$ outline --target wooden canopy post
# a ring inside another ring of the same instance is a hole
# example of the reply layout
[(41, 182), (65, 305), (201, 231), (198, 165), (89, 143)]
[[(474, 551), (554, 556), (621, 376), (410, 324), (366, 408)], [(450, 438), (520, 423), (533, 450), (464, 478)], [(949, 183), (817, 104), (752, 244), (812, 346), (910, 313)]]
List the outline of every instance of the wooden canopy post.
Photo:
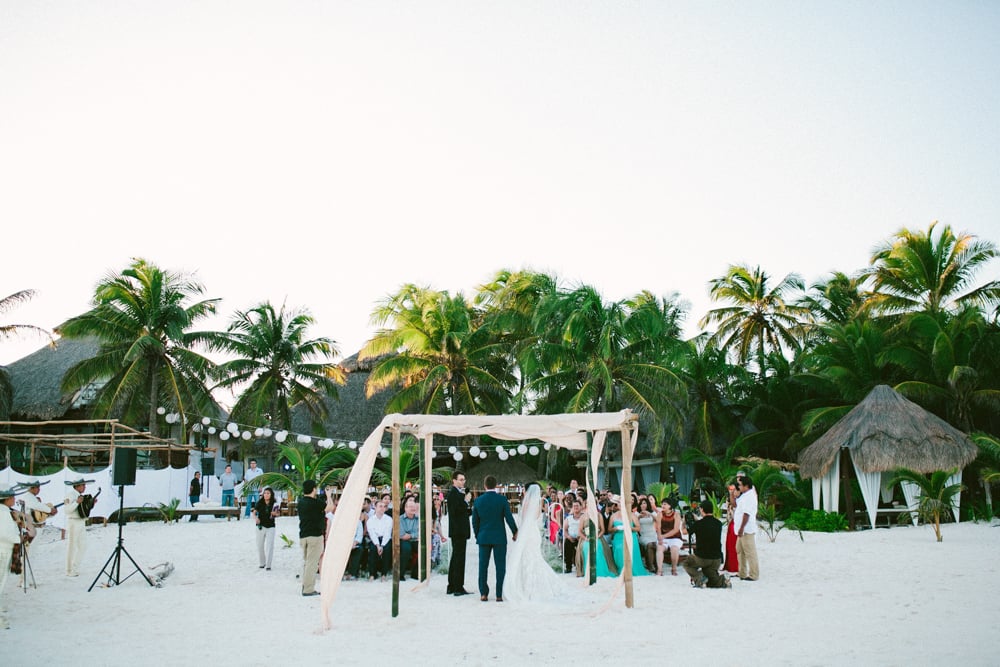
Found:
[(623, 460), (622, 477), (622, 494), (620, 510), (622, 513), (626, 529), (623, 533), (623, 578), (625, 589), (625, 600), (627, 608), (632, 608), (634, 604), (632, 571), (633, 553), (632, 532), (631, 487), (632, 483), (631, 476), (631, 471), (633, 455), (629, 427), (623, 426), (620, 431)]
[(399, 505), (400, 501), (400, 432), (398, 427), (392, 429), (391, 476), (391, 496), (393, 507), (392, 549), (393, 571), (392, 596), (392, 617), (397, 617), (399, 612), (400, 555), (400, 541), (399, 537), (401, 513)]
[(431, 454), (433, 450), (432, 435), (428, 435), (420, 448), (422, 456), (421, 465), (420, 496), (423, 501), (423, 508), (420, 514), (420, 549), (419, 576), (421, 581), (428, 581), (431, 568), (432, 532), (435, 524), (432, 514), (433, 501), (432, 492), (433, 487), (431, 469)]

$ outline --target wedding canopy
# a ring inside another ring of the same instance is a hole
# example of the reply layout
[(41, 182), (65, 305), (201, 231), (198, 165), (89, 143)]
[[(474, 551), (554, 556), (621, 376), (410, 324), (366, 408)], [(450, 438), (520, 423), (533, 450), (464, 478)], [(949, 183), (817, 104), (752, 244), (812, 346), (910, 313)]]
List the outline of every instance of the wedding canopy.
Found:
[[(960, 481), (962, 469), (976, 458), (978, 450), (968, 436), (935, 415), (925, 410), (886, 385), (878, 385), (870, 392), (867, 397), (799, 455), (799, 472), (802, 478), (813, 478), (814, 508), (838, 512), (841, 449), (847, 450), (862, 491), (871, 525), (875, 525), (880, 489), (885, 496), (887, 491), (882, 484), (882, 473), (900, 468), (906, 468), (923, 473), (957, 468), (956, 481)], [(910, 485), (903, 485), (904, 496), (911, 511), (915, 509), (917, 491)], [(954, 509), (957, 518), (957, 505)]]
[[(484, 416), (388, 415), (368, 437), (360, 450), (344, 488), (328, 534), (320, 585), (324, 628), (330, 628), (329, 610), (334, 600), (349, 557), (358, 518), (376, 458), (382, 448), (382, 438), (388, 431), (393, 437), (393, 504), (398, 507), (399, 476), (398, 471), (400, 433), (412, 434), (423, 441), (424, 474), (429, 478), (433, 435), (438, 434), (455, 437), (487, 435), (502, 440), (539, 439), (567, 449), (589, 450), (588, 499), (588, 512), (596, 517), (596, 508), (591, 481), (594, 477), (608, 431), (621, 431), (623, 458), (626, 462), (622, 491), (627, 497), (631, 484), (629, 469), (638, 433), (638, 418), (628, 410), (614, 413), (597, 413), (525, 416), (519, 415)], [(622, 568), (625, 572), (626, 604), (632, 606), (630, 568)], [(394, 512), (394, 551), (398, 554), (398, 512)], [(422, 536), (422, 550), (429, 556), (430, 544), (429, 533)], [(429, 517), (431, 500), (428, 493), (422, 498), (425, 515)], [(398, 580), (394, 578), (394, 604), (398, 597)], [(626, 550), (632, 544), (626, 535)]]

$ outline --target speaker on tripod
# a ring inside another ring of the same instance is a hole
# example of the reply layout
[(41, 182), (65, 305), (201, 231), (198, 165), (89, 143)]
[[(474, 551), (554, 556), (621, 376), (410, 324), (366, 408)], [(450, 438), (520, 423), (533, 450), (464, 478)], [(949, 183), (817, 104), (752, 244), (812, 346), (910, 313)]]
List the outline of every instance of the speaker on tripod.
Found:
[[(154, 583), (142, 570), (125, 548), (123, 542), (123, 528), (125, 523), (124, 506), (124, 487), (135, 485), (136, 473), (136, 449), (119, 447), (114, 450), (112, 473), (112, 484), (119, 487), (120, 505), (118, 515), (118, 536), (117, 545), (100, 572), (90, 586), (87, 592), (91, 591), (101, 577), (105, 575), (109, 578), (104, 586), (118, 585), (137, 573), (141, 575), (151, 587), (155, 587)], [(136, 569), (123, 579), (121, 575), (121, 563), (123, 553)]]

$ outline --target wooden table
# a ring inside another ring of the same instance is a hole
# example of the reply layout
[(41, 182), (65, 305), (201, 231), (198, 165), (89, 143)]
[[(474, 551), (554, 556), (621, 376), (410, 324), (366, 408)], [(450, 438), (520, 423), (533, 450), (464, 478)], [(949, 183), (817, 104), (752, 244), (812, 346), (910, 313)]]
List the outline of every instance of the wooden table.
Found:
[(241, 518), (241, 511), (239, 507), (221, 506), (217, 507), (178, 508), (175, 513), (177, 519), (184, 516), (225, 515), (228, 522), (234, 515), (238, 522)]

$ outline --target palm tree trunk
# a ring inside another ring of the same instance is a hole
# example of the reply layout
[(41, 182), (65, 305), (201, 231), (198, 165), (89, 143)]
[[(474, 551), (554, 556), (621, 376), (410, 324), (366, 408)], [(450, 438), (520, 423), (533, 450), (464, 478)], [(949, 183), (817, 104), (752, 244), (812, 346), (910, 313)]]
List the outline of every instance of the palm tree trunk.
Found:
[(158, 393), (158, 362), (154, 359), (151, 364), (150, 375), (150, 385), (148, 422), (149, 432), (154, 437), (159, 437), (159, 422), (157, 413)]

